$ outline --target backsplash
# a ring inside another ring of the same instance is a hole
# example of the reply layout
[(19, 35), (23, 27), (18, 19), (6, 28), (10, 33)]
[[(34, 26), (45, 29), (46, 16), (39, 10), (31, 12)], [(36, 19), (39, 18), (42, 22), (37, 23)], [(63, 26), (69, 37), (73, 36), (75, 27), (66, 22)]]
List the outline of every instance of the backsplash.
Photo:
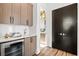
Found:
[(11, 33), (16, 32), (20, 32), (23, 36), (24, 32), (24, 31), (26, 27), (26, 32), (27, 30), (26, 35), (30, 34), (29, 33), (29, 27), (28, 26), (16, 25), (3, 24), (0, 24), (0, 36), (5, 36), (3, 35), (10, 32)]

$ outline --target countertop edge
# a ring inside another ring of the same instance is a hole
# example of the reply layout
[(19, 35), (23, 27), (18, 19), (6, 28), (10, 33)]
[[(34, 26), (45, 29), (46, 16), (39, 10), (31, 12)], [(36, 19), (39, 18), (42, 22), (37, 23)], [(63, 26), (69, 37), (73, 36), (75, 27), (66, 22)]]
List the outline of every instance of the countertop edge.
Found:
[(4, 39), (0, 39), (0, 44), (12, 41), (14, 41), (27, 38), (30, 37), (37, 36), (35, 35), (30, 35), (28, 36), (23, 36), (15, 38), (10, 38)]

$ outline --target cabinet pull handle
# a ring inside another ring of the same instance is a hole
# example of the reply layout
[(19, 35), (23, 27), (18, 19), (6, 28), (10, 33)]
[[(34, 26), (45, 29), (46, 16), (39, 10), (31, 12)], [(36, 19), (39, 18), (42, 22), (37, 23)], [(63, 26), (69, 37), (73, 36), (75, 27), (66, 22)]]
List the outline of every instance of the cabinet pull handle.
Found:
[(13, 24), (14, 22), (14, 16), (13, 18)]
[(30, 42), (32, 43), (32, 38), (30, 38)]
[(28, 25), (28, 20), (26, 20), (26, 25)]
[(14, 17), (12, 17), (12, 24), (14, 24)]
[(10, 17), (10, 25), (11, 23), (11, 15)]

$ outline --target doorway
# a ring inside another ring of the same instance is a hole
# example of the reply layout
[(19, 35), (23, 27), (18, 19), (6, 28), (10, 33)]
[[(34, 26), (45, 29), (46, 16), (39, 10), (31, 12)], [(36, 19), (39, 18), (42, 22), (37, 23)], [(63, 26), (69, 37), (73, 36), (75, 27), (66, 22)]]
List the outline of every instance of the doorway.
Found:
[(47, 46), (46, 33), (46, 13), (44, 9), (41, 9), (40, 12), (40, 48), (43, 48)]

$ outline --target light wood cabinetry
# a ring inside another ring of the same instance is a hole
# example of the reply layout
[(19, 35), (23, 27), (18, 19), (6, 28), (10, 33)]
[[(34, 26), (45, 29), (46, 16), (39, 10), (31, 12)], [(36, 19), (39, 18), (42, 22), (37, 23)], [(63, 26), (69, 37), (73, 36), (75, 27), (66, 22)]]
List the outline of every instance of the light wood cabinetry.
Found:
[(24, 42), (24, 49), (25, 53), (23, 54), (26, 56), (30, 56), (30, 39), (31, 38), (27, 37)]
[(13, 3), (12, 6), (12, 17), (14, 24), (15, 24), (19, 25), (20, 23), (20, 7), (21, 9), (20, 5), (21, 7), (20, 3)]
[(1, 3), (0, 6), (0, 13), (1, 11), (0, 18), (1, 18), (0, 21), (1, 24), (20, 24), (20, 4), (16, 4), (6, 3)]
[(31, 26), (33, 25), (33, 5), (31, 4), (27, 4), (27, 13), (28, 19), (27, 17), (28, 23), (28, 25)]
[(6, 3), (1, 3), (0, 6), (0, 23), (3, 24), (10, 24), (11, 20), (11, 4), (9, 3), (10, 4)]
[(36, 36), (32, 36), (34, 37), (29, 37), (25, 39), (25, 56), (31, 56), (35, 54), (36, 48)]
[(30, 38), (30, 40), (31, 44), (30, 42), (31, 45), (30, 50), (31, 48), (30, 52), (31, 54), (29, 55), (34, 55), (36, 50), (36, 36), (35, 38), (34, 36)]
[(33, 5), (31, 4), (21, 4), (21, 24), (24, 25), (32, 26), (33, 24)]
[(21, 7), (21, 25), (29, 25), (27, 23), (28, 21), (27, 16), (28, 18), (27, 13), (27, 4), (24, 3), (24, 5), (22, 2)]
[(3, 12), (2, 6), (2, 2), (0, 5), (0, 24), (2, 21), (2, 10)]
[(3, 24), (12, 24), (21, 25), (25, 25), (32, 26), (33, 24), (33, 5), (29, 3), (0, 3), (0, 23)]

